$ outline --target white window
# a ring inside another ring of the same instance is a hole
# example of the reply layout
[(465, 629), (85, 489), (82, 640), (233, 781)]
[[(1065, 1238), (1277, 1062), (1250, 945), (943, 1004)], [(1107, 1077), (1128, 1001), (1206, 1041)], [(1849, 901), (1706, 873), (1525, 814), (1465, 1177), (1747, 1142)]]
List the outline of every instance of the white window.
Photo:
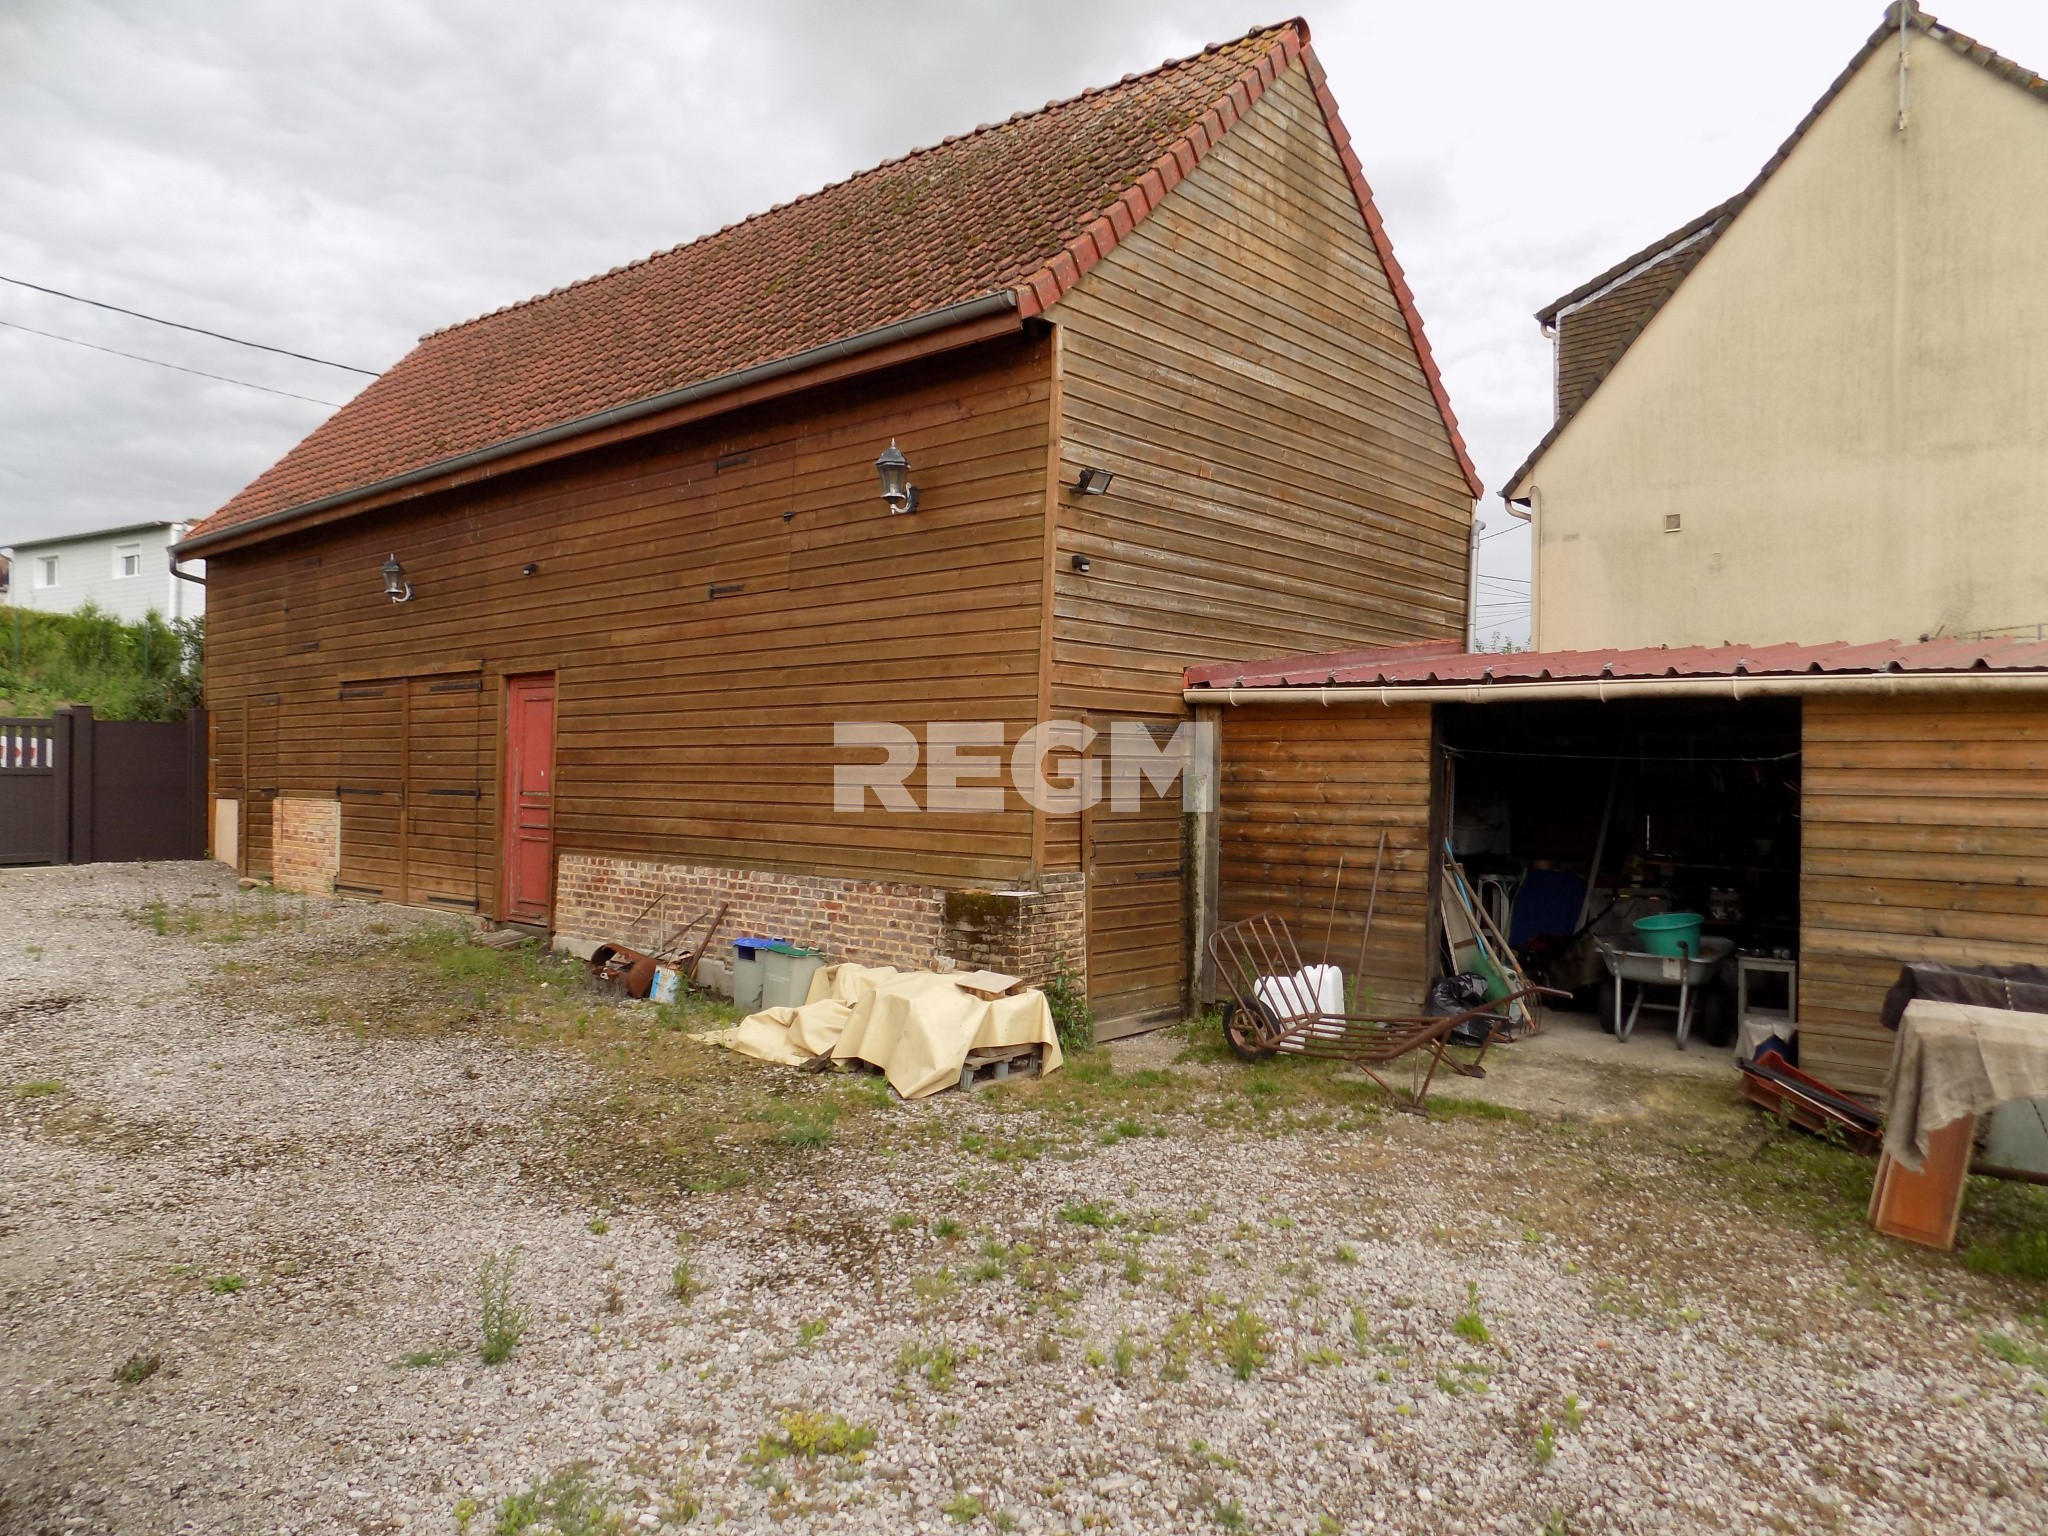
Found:
[(37, 560), (37, 586), (41, 588), (55, 588), (58, 584), (59, 556), (44, 556)]
[(113, 574), (115, 578), (127, 578), (140, 576), (142, 572), (141, 548), (139, 544), (126, 544), (114, 547), (114, 557)]

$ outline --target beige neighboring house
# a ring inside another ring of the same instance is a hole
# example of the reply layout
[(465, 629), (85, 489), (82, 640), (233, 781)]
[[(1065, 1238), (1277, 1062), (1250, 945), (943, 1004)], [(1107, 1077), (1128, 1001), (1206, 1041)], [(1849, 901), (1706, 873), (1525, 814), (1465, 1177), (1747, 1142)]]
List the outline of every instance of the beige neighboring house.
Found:
[(2048, 622), (2048, 83), (1909, 5), (1889, 7), (1884, 23), (1745, 191), (1539, 312), (1556, 343), (1556, 423), (1502, 492), (1512, 510), (1534, 520), (1532, 644), (1547, 649), (2031, 634)]

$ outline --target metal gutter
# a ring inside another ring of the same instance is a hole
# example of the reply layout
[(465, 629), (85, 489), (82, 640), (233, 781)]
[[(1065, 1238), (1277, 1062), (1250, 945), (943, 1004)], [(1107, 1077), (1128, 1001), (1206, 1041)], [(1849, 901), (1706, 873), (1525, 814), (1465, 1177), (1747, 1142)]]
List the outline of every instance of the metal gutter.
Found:
[(1007, 289), (931, 311), (794, 354), (538, 430), (409, 471), (244, 521), (171, 546), (180, 558), (194, 557), (210, 546), (354, 502), (490, 464), (501, 459), (730, 392), (1017, 308), (1017, 292)]
[(1618, 701), (1637, 698), (1750, 698), (1813, 695), (1894, 697), (1941, 693), (2048, 693), (2048, 672), (1966, 672), (1954, 672), (1692, 677), (1413, 685), (1404, 684), (1252, 687), (1188, 687), (1182, 693), (1189, 704), (1282, 704), (1313, 705), (1458, 703), (1477, 704), (1571, 700)]

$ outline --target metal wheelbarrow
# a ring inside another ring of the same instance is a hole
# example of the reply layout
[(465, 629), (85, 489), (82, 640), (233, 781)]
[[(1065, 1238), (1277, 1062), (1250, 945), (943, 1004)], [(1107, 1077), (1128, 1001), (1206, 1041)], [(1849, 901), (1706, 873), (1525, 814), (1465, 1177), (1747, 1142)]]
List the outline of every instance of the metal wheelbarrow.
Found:
[[(1694, 992), (1712, 982), (1724, 961), (1734, 952), (1734, 941), (1723, 937), (1705, 936), (1700, 939), (1700, 953), (1665, 956), (1623, 949), (1597, 937), (1592, 941), (1614, 982), (1613, 1031), (1618, 1041), (1627, 1042), (1644, 1007), (1677, 1013), (1676, 1046), (1685, 1049), (1694, 1014)], [(1679, 995), (1676, 1004), (1645, 1001), (1651, 986), (1676, 987)], [(1635, 998), (1624, 1019), (1623, 1004), (1628, 982), (1636, 985)]]

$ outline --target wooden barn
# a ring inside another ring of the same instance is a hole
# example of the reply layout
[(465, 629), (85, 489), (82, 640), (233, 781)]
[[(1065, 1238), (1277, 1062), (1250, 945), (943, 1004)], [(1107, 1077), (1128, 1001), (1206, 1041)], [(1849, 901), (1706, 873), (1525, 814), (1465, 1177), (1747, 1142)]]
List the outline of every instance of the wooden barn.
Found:
[(1541, 934), (1546, 920), (1523, 921), (1516, 883), (1536, 870), (1591, 890), (1559, 908), (1565, 929), (1621, 904), (1652, 899), (1699, 913), (1743, 953), (1794, 965), (1800, 1065), (1851, 1093), (1875, 1094), (1891, 1058), (1891, 1037), (1878, 1020), (1883, 995), (1908, 961), (1961, 965), (2041, 963), (2048, 938), (2048, 642), (1997, 640), (1479, 654), (1428, 644), (1191, 669), (1186, 699), (1220, 721), (1220, 806), (1201, 826), (1199, 864), (1209, 875), (1203, 926), (1276, 909), (1318, 947), (1336, 909), (1334, 956), (1355, 964), (1379, 832), (1387, 832), (1386, 858), (1364, 971), (1379, 1003), (1396, 1011), (1416, 1003), (1441, 971), (1438, 851), (1451, 841), (1474, 880), (1491, 871), (1506, 892), (1501, 928)]
[[(1404, 281), (1302, 22), (1295, 21), (919, 151), (704, 238), (431, 335), (178, 546), (207, 561), (215, 851), (252, 877), (646, 944), (680, 917), (729, 901), (728, 931), (789, 935), (848, 959), (917, 964), (955, 953), (1041, 975), (1064, 954), (1111, 1030), (1178, 1011), (1188, 982), (1180, 793), (1068, 815), (1033, 807), (1006, 778), (1010, 751), (1036, 721), (1180, 723), (1184, 667), (1206, 661), (1462, 636), (1476, 482)], [(842, 721), (907, 727), (921, 750), (908, 809), (835, 810), (834, 789)], [(932, 806), (928, 773), (990, 789), (965, 811)], [(887, 498), (878, 463), (894, 443), (914, 491)]]

